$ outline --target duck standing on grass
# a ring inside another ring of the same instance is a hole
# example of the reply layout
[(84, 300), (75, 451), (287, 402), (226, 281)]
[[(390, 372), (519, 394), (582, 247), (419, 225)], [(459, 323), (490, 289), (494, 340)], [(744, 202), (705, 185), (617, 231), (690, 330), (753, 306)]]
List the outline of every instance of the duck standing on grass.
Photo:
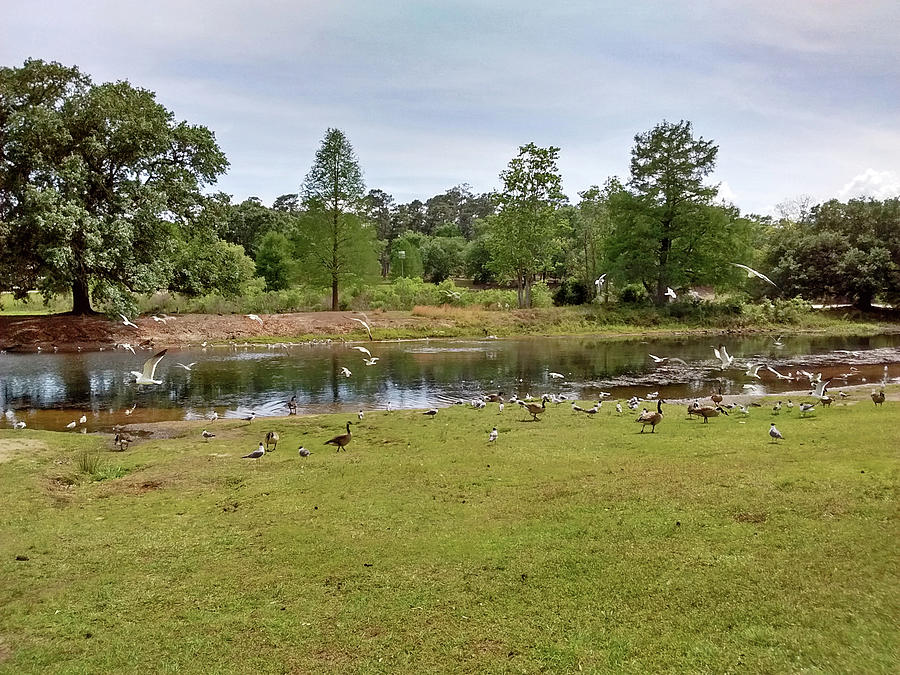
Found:
[(634, 422), (642, 424), (641, 433), (643, 433), (646, 425), (651, 425), (651, 433), (655, 433), (655, 426), (661, 422), (663, 418), (663, 413), (661, 407), (663, 400), (659, 399), (657, 402), (657, 412), (652, 412), (646, 410), (646, 408)]

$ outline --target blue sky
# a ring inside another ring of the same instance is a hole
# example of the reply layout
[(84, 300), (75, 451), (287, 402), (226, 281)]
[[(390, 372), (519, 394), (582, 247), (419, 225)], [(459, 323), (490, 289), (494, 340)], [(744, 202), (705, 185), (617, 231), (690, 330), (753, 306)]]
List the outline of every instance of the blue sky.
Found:
[(715, 180), (723, 183), (723, 194), (747, 212), (772, 213), (779, 202), (807, 194), (817, 200), (866, 194), (882, 197), (900, 194), (900, 3), (893, 1), (720, 0), (703, 2), (501, 2), (355, 1), (171, 2), (29, 0), (5, 7), (0, 25), (0, 64), (14, 67), (30, 57), (76, 64), (98, 81), (124, 79), (157, 92), (158, 99), (180, 118), (212, 128), (232, 165), (217, 186), (239, 200), (255, 194), (269, 204), (277, 195), (297, 191), (327, 126), (342, 128), (355, 146), (369, 187), (383, 188), (401, 201), (427, 197), (464, 181), (480, 192), (496, 188), (499, 174), (520, 145), (530, 142), (561, 147), (560, 164), (568, 197), (577, 202), (577, 192), (614, 175), (626, 177), (633, 137), (662, 120), (691, 119), (698, 135), (715, 140), (720, 148)]

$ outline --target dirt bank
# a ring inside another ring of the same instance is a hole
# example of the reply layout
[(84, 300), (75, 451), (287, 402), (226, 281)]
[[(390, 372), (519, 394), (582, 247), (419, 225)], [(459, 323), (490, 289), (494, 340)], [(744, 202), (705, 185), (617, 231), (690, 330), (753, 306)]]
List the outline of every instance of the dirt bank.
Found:
[[(0, 316), (0, 349), (8, 351), (32, 351), (57, 349), (62, 351), (90, 350), (122, 343), (137, 345), (178, 345), (273, 338), (278, 339), (309, 339), (318, 336), (345, 336), (367, 339), (364, 328), (349, 317), (362, 318), (362, 314), (354, 312), (307, 312), (303, 313), (260, 315), (262, 324), (243, 315), (181, 315), (158, 322), (151, 317), (134, 318), (137, 328), (124, 325), (121, 321), (112, 321), (103, 316), (44, 315), (26, 316)], [(390, 338), (396, 333), (425, 331), (435, 320), (425, 317), (414, 316), (408, 312), (380, 312), (368, 314), (376, 331)]]

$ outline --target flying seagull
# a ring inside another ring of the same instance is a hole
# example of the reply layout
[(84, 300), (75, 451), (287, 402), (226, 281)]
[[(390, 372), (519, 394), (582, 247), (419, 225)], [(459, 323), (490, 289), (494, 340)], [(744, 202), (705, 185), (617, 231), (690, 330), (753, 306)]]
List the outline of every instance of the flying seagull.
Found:
[(257, 315), (252, 313), (250, 314), (245, 315), (246, 317), (259, 323), (260, 326), (263, 326), (263, 320)]
[(671, 287), (667, 287), (667, 289), (664, 295), (669, 297), (673, 300), (675, 300), (677, 296), (675, 292)]
[(187, 371), (191, 371), (193, 366), (198, 362), (193, 362), (189, 364), (185, 364), (178, 362), (175, 365), (182, 368)]
[(155, 371), (159, 363), (168, 351), (165, 349), (144, 362), (142, 372), (134, 371), (130, 373), (136, 377), (135, 384), (142, 385), (157, 384), (162, 384), (162, 380), (157, 380), (153, 379)]
[(715, 356), (721, 363), (721, 368), (724, 369), (730, 367), (734, 361), (734, 357), (728, 354), (724, 345), (720, 345), (718, 348), (713, 347)]
[(156, 322), (162, 322), (165, 326), (167, 322), (167, 318), (162, 318), (158, 316), (154, 315), (150, 317)]
[(776, 284), (770, 279), (765, 275), (745, 265), (736, 263), (730, 263), (731, 265), (735, 266), (744, 270), (748, 273), (748, 278), (757, 277), (778, 288), (777, 284)]
[(133, 346), (129, 343), (121, 343), (116, 346), (121, 346), (124, 350), (131, 351), (132, 355), (136, 353)]
[(129, 326), (134, 328), (138, 328), (138, 326), (130, 321), (129, 320), (124, 314), (119, 314), (122, 319), (125, 326)]
[(361, 346), (354, 346), (350, 348), (353, 349), (365, 354), (370, 358), (372, 358), (371, 352), (366, 348)]
[(373, 358), (364, 359), (364, 362), (366, 366), (372, 366), (376, 365), (378, 360), (379, 360), (379, 357), (371, 357)]
[(684, 365), (687, 365), (684, 360), (676, 357), (660, 357), (652, 354), (648, 354), (653, 361), (658, 364), (668, 361), (678, 362)]
[(760, 379), (762, 378), (758, 375), (758, 371), (765, 365), (761, 364), (754, 365), (750, 364), (752, 365), (748, 365), (748, 370), (744, 373), (748, 376)]
[(602, 274), (594, 281), (594, 285), (598, 287), (598, 289), (605, 283), (605, 279), (607, 275), (605, 272), (604, 274)]
[(372, 333), (370, 325), (366, 321), (354, 317), (350, 317), (350, 319), (359, 323), (365, 328), (370, 340), (374, 340)]
[(344, 367), (343, 366), (340, 370), (342, 375), (348, 378), (350, 377), (352, 373), (351, 372), (348, 368)]
[(554, 379), (564, 379), (564, 375), (559, 373), (553, 372), (549, 372), (549, 376)]

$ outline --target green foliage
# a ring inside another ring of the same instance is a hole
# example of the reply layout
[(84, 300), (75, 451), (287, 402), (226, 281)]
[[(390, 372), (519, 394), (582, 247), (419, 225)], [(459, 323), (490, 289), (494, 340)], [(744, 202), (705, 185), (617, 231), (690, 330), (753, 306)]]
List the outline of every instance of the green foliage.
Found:
[(712, 205), (717, 188), (703, 182), (714, 169), (718, 148), (710, 141), (694, 137), (691, 122), (682, 121), (678, 123), (663, 122), (650, 131), (636, 136), (632, 152), (630, 190), (616, 189), (606, 197), (613, 223), (605, 253), (606, 265), (616, 278), (625, 282), (640, 282), (658, 304), (664, 303), (667, 286), (678, 288), (695, 284), (718, 284), (736, 281), (737, 276), (726, 263), (748, 259), (752, 239), (749, 222), (740, 219), (735, 208)]
[[(424, 275), (424, 268), (423, 259), (419, 247), (420, 238), (407, 235), (396, 239), (393, 245), (390, 265), (391, 277), (396, 279), (402, 277), (421, 279)], [(405, 252), (405, 258), (401, 259), (401, 252)]]
[(450, 277), (462, 274), (464, 267), (464, 254), (466, 243), (464, 238), (460, 237), (433, 236), (425, 238), (421, 251), (425, 276), (434, 283), (438, 283)]
[(548, 267), (561, 244), (558, 238), (564, 221), (561, 207), (567, 202), (562, 190), (562, 181), (557, 164), (559, 147), (541, 148), (532, 143), (520, 147), (518, 155), (510, 161), (508, 168), (499, 174), (504, 187), (497, 197), (500, 213), (488, 218), (487, 243), (492, 256), (490, 266), (500, 277), (515, 278), (519, 292), (519, 307), (532, 307), (532, 285), (537, 274)]
[(882, 296), (886, 299), (900, 299), (900, 198), (881, 201), (860, 199), (843, 203), (833, 200), (812, 208), (801, 222), (783, 221), (770, 230), (768, 257), (774, 279), (786, 294), (800, 294), (810, 298), (848, 298), (861, 308), (869, 308), (876, 297)]
[(627, 304), (642, 304), (649, 301), (649, 296), (644, 286), (637, 284), (628, 284), (621, 289), (619, 296), (620, 301)]
[(283, 290), (290, 286), (295, 275), (295, 265), (291, 253), (292, 246), (287, 237), (280, 232), (270, 231), (260, 241), (256, 255), (256, 274), (266, 280), (266, 289), (272, 291)]
[(553, 295), (554, 305), (579, 305), (584, 304), (590, 301), (592, 293), (591, 288), (584, 281), (568, 279), (561, 283)]
[(16, 285), (22, 293), (36, 287), (48, 296), (69, 290), (73, 293), (73, 309), (80, 313), (90, 311), (90, 298), (122, 307), (131, 303), (130, 292), (148, 292), (168, 286), (174, 272), (179, 242), (191, 226), (204, 199), (201, 189), (215, 181), (228, 165), (210, 130), (175, 120), (173, 114), (157, 102), (153, 93), (122, 82), (95, 85), (77, 69), (30, 59), (22, 68), (0, 68), (0, 186), (0, 222), (5, 223), (0, 235), (0, 286)]
[(266, 208), (257, 197), (252, 197), (239, 204), (230, 206), (219, 228), (220, 236), (227, 241), (241, 245), (248, 254), (255, 257), (259, 246), (269, 233), (278, 233), (289, 237), (296, 226), (296, 216), (300, 214), (294, 203), (295, 195), (282, 196), (279, 208)]
[(332, 292), (332, 310), (340, 309), (339, 288), (341, 282), (351, 276), (360, 277), (376, 273), (379, 268), (374, 228), (367, 226), (360, 214), (364, 212), (364, 186), (361, 170), (354, 150), (341, 130), (329, 128), (316, 154), (315, 160), (301, 188), (300, 196), (309, 216), (303, 222), (298, 248), (302, 253), (305, 270), (309, 272), (309, 280), (316, 281), (324, 277), (330, 281)]
[(225, 242), (202, 233), (184, 242), (176, 254), (173, 276), (169, 286), (172, 290), (190, 296), (197, 296), (207, 294), (214, 290), (226, 297), (232, 297), (240, 294), (248, 281), (253, 278), (255, 267), (253, 260), (246, 256), (241, 246)]

